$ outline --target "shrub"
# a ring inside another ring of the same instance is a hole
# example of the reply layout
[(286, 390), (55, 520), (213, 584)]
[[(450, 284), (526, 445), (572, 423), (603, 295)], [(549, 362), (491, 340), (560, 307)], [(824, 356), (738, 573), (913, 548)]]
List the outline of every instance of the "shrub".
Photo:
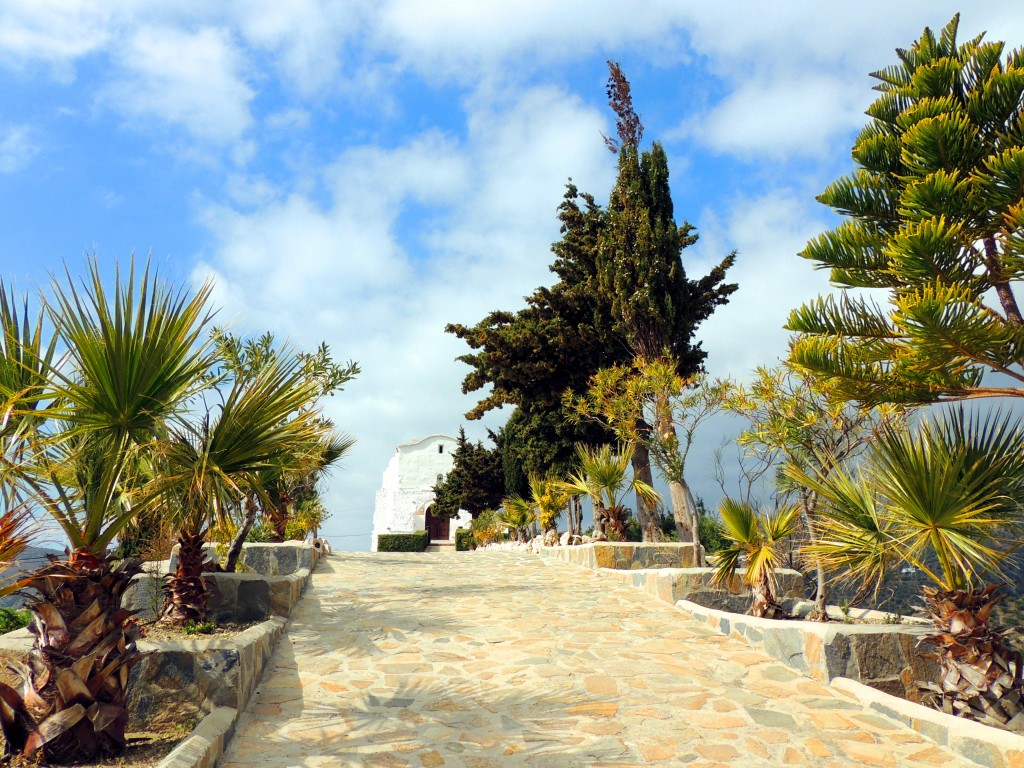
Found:
[(426, 530), (414, 533), (405, 533), (383, 534), (378, 536), (377, 550), (381, 552), (421, 552), (426, 550), (429, 543), (429, 535)]
[(262, 520), (251, 527), (246, 537), (246, 542), (255, 543), (268, 543), (272, 541), (274, 536), (273, 527)]
[(291, 520), (286, 523), (284, 540), (289, 541), (295, 540), (300, 541), (304, 540), (308, 532), (309, 532), (305, 523), (299, 520)]
[(501, 524), (497, 512), (493, 510), (484, 510), (471, 524), (471, 531), (477, 546), (482, 546), (502, 540), (505, 536), (505, 530)]
[(19, 629), (26, 627), (31, 621), (31, 613), (27, 610), (21, 610), (4, 607), (0, 609), (0, 634), (4, 634)]
[(456, 532), (456, 551), (466, 551), (476, 549), (476, 544), (472, 530), (468, 529), (458, 529)]

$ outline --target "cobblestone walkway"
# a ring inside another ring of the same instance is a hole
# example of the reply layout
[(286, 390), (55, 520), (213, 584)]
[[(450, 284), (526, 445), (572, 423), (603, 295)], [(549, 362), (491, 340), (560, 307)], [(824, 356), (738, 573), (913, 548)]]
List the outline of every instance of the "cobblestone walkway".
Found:
[(668, 605), (597, 573), (558, 561), (513, 553), (442, 554), (341, 553), (321, 562), (247, 712), (243, 714), (223, 766), (227, 768), (314, 766), (461, 766), (472, 768), (511, 766), (887, 766), (965, 768), (961, 759), (745, 646), (688, 621)]

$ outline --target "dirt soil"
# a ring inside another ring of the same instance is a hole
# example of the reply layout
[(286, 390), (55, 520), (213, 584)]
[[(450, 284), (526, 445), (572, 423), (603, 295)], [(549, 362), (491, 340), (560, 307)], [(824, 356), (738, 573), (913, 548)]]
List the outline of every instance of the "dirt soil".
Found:
[(261, 622), (250, 622), (242, 624), (229, 623), (216, 625), (212, 631), (208, 633), (187, 635), (183, 629), (170, 627), (156, 623), (145, 624), (139, 625), (142, 632), (142, 639), (151, 641), (160, 640), (198, 639), (211, 638), (226, 639), (236, 636)]

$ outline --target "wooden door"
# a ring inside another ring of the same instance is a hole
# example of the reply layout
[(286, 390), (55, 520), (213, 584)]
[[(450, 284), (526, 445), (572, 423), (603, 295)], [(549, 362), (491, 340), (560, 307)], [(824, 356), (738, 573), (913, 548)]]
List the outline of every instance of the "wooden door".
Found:
[(426, 512), (426, 527), (431, 541), (448, 541), (450, 534), (450, 520), (447, 518), (439, 518), (434, 516), (429, 508)]

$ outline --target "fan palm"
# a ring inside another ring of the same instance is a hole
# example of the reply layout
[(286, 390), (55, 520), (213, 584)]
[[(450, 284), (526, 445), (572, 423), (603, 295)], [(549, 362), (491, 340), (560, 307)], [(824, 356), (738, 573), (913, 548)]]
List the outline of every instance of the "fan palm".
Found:
[(726, 583), (733, 577), (742, 562), (746, 562), (743, 580), (750, 587), (752, 595), (751, 615), (769, 618), (783, 618), (785, 613), (777, 598), (776, 570), (782, 566), (786, 555), (786, 541), (798, 531), (801, 519), (799, 507), (788, 505), (769, 513), (760, 512), (749, 503), (726, 498), (720, 503), (719, 513), (722, 520), (721, 535), (731, 543), (726, 548), (715, 554), (715, 583)]
[(305, 408), (316, 396), (316, 387), (304, 378), (295, 358), (282, 356), (249, 377), (237, 378), (215, 413), (208, 412), (198, 421), (183, 419), (170, 428), (170, 438), (157, 446), (161, 506), (178, 530), (179, 553), (177, 571), (168, 578), (163, 621), (177, 625), (205, 619), (208, 592), (202, 573), (213, 569), (204, 562), (203, 542), (210, 523), (226, 519), (227, 511), (248, 498), (265, 498), (260, 474), (268, 470), (300, 466), (310, 461), (304, 450), (323, 441), (323, 425), (314, 412)]
[(997, 414), (968, 416), (959, 408), (912, 431), (890, 426), (879, 431), (862, 469), (812, 477), (792, 469), (793, 478), (806, 483), (826, 501), (827, 513), (820, 522), (819, 541), (812, 548), (830, 570), (840, 570), (840, 578), (866, 583), (877, 582), (895, 562), (905, 562), (921, 570), (933, 583), (923, 588), (926, 609), (937, 631), (925, 640), (936, 649), (930, 656), (941, 666), (941, 683), (930, 688), (936, 703), (947, 712), (989, 723), (1024, 725), (1021, 657), (1003, 643), (1005, 631), (988, 626), (990, 611), (999, 598), (996, 586), (980, 587), (984, 577), (1002, 578), (1001, 565), (1018, 544), (1024, 491), (1024, 461), (1020, 449), (1024, 436), (1022, 424)]
[[(107, 549), (136, 513), (150, 504), (146, 451), (168, 418), (180, 409), (201, 384), (211, 362), (199, 339), (208, 316), (209, 284), (192, 294), (170, 288), (146, 268), (138, 281), (133, 266), (125, 279), (118, 270), (112, 294), (105, 291), (96, 260), (90, 262), (88, 279), (78, 287), (68, 274), (67, 286), (54, 281), (54, 299), (46, 305), (59, 341), (42, 344), (41, 333), (5, 333), (6, 367), (18, 360), (38, 363), (33, 378), (45, 374), (50, 386), (33, 396), (33, 402), (46, 402), (45, 410), (14, 407), (11, 416), (32, 429), (24, 433), (19, 462), (5, 461), (5, 480), (51, 515), (72, 546), (66, 559), (55, 560), (34, 574), (26, 583), (38, 596), (26, 606), (32, 611), (34, 640), (27, 666), (19, 666), (20, 691), (0, 683), (0, 720), (6, 739), (6, 753), (56, 763), (118, 754), (125, 746), (127, 684), (130, 670), (140, 657), (135, 645), (137, 630), (125, 623), (131, 614), (120, 606), (121, 595), (139, 566), (134, 560), (114, 566)], [(67, 348), (67, 359), (60, 364), (40, 353), (58, 344)]]
[(578, 496), (585, 495), (590, 498), (593, 508), (595, 530), (604, 533), (605, 524), (619, 540), (625, 539), (625, 526), (626, 510), (623, 501), (627, 493), (633, 492), (652, 505), (658, 503), (660, 496), (651, 486), (631, 475), (630, 470), (634, 448), (628, 444), (620, 444), (614, 451), (611, 445), (605, 444), (594, 448), (579, 443), (577, 447), (578, 471), (571, 474), (560, 487), (569, 494)]
[(528, 528), (535, 521), (535, 514), (533, 505), (530, 501), (518, 496), (512, 496), (504, 499), (502, 503), (502, 509), (497, 516), (499, 523), (505, 528), (519, 541), (526, 541)]

